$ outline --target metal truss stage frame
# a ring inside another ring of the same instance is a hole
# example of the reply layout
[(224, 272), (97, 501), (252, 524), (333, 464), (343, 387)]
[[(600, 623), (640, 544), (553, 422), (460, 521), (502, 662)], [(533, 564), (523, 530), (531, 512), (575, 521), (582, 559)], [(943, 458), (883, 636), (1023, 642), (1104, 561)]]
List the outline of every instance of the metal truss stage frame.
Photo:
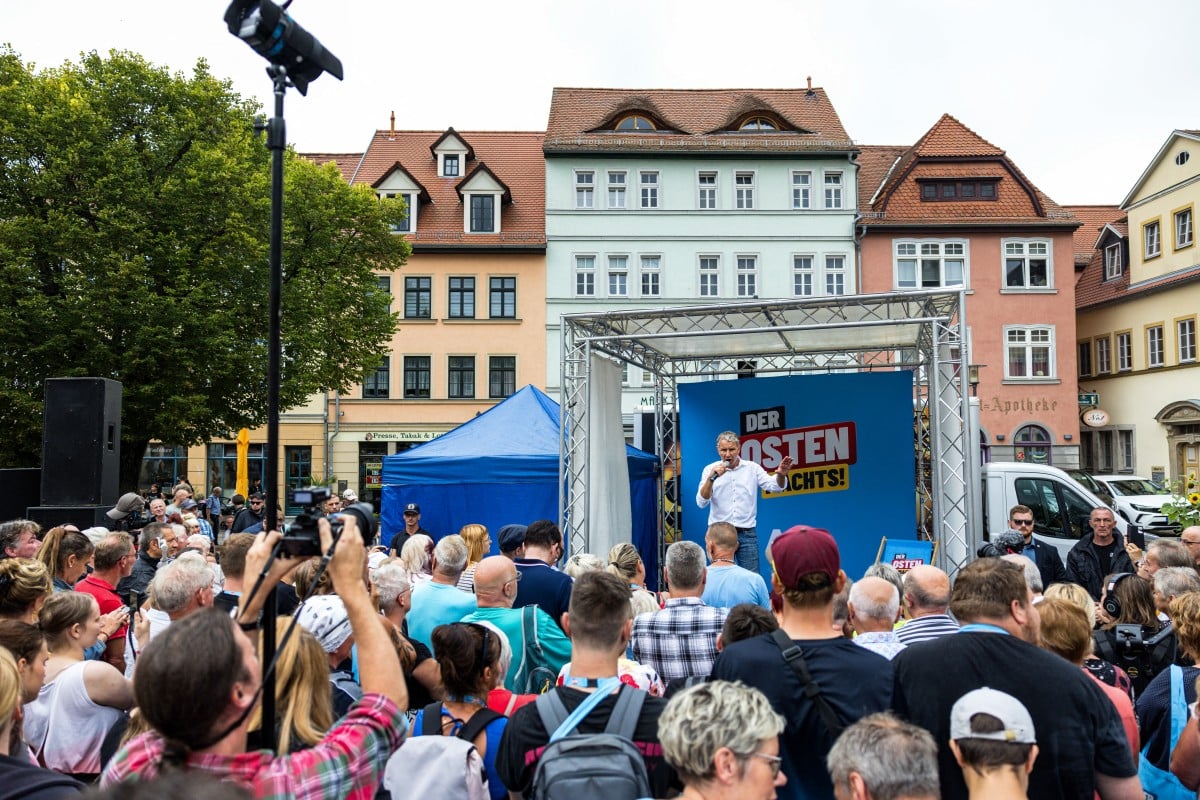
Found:
[[(854, 295), (566, 315), (562, 318), (560, 473), (560, 525), (574, 553), (589, 550), (588, 465), (587, 446), (591, 421), (588, 401), (592, 356), (598, 354), (654, 374), (655, 453), (663, 464), (678, 429), (677, 387), (681, 382), (735, 377), (749, 373), (759, 376), (856, 371), (908, 370), (913, 375), (914, 465), (918, 527), (912, 536), (939, 540), (938, 566), (952, 573), (972, 559), (981, 537), (970, 521), (977, 519), (980, 478), (974, 452), (968, 384), (965, 296), (959, 291), (924, 290), (889, 294)], [(664, 563), (663, 550), (680, 529), (679, 505), (663, 503), (660, 478), (659, 564)], [(691, 494), (679, 485), (680, 501)]]

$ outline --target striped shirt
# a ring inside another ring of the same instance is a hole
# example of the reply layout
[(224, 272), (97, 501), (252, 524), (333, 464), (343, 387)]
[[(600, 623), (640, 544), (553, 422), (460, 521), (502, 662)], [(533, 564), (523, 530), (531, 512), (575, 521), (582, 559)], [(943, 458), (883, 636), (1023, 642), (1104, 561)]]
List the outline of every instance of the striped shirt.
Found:
[(935, 614), (922, 616), (909, 620), (896, 631), (897, 639), (906, 645), (938, 638), (945, 635), (957, 633), (960, 625), (951, 617), (945, 614)]

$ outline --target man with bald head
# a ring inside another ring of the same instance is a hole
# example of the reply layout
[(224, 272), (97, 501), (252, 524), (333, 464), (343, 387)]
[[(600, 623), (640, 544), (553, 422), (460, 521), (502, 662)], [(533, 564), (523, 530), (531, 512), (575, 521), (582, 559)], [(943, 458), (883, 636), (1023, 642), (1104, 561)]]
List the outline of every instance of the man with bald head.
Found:
[(1187, 547), (1188, 552), (1192, 555), (1196, 567), (1200, 570), (1200, 526), (1190, 526), (1182, 530), (1180, 536), (1180, 542)]
[(560, 668), (571, 659), (571, 643), (557, 623), (535, 604), (518, 609), (513, 608), (521, 573), (512, 560), (504, 556), (491, 556), (480, 561), (476, 568), (474, 580), (477, 610), (461, 618), (463, 622), (490, 622), (505, 633), (512, 650), (512, 660), (504, 682), (505, 688), (520, 693), (545, 691), (544, 687), (533, 688), (533, 684), (549, 681), (550, 687)]
[(856, 633), (855, 643), (889, 659), (893, 658), (906, 646), (897, 637), (894, 626), (900, 615), (900, 598), (896, 586), (881, 577), (863, 577), (852, 585), (848, 601), (849, 621)]
[(898, 639), (907, 645), (955, 633), (959, 630), (959, 624), (947, 613), (951, 594), (950, 579), (945, 571), (930, 565), (921, 565), (909, 570), (904, 576), (904, 589), (903, 604), (909, 619), (897, 632)]

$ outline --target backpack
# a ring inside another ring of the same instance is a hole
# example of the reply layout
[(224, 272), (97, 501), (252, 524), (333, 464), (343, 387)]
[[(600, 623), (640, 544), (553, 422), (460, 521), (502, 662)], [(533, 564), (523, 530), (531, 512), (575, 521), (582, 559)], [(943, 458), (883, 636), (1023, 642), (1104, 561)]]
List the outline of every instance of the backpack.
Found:
[[(452, 798), (466, 800), (490, 800), (486, 774), (482, 758), (473, 743), (475, 738), (493, 721), (503, 716), (488, 708), (479, 709), (454, 736), (444, 735), (441, 725), (441, 703), (435, 702), (424, 708), (421, 735), (408, 738), (388, 759), (381, 786), (394, 798)], [(498, 746), (498, 742), (491, 742), (490, 746)]]
[(538, 608), (535, 604), (522, 607), (522, 634), (523, 642), (520, 665), (514, 677), (513, 692), (520, 694), (544, 694), (556, 685), (559, 671), (553, 667), (545, 653), (537, 634), (537, 614)]
[[(602, 734), (573, 734), (576, 724), (568, 720), (568, 713), (557, 692), (550, 692), (539, 697), (535, 704), (544, 726), (551, 736), (536, 765), (532, 780), (532, 800), (634, 800), (652, 796), (643, 756), (632, 741), (646, 693), (622, 684), (613, 712)], [(599, 691), (588, 698), (591, 703), (584, 712), (583, 717), (607, 694)]]

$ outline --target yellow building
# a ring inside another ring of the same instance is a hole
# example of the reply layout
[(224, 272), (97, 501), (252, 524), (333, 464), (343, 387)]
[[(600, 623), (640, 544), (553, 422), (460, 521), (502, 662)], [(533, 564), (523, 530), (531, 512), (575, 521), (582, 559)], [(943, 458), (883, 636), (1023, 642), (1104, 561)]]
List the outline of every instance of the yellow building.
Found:
[(1200, 250), (1195, 243), (1195, 209), (1200, 203), (1200, 131), (1177, 130), (1172, 133), (1120, 205), (1123, 216), (1096, 229), (1092, 257), (1076, 286), (1080, 393), (1098, 393), (1098, 405), (1084, 411), (1081, 435), (1081, 466), (1094, 472), (1125, 472), (1173, 480), (1200, 467), (1200, 370), (1197, 366), (1197, 315), (1200, 305)]
[[(280, 484), (291, 487), (332, 478), (378, 508), (382, 458), (430, 440), (485, 411), (530, 382), (544, 389), (546, 353), (545, 252), (545, 174), (541, 132), (458, 132), (377, 130), (363, 156), (310, 155), (316, 161), (334, 160), (351, 183), (369, 185), (381, 196), (402, 197), (409, 206), (408, 218), (394, 231), (409, 238), (413, 253), (401, 271), (379, 275), (380, 287), (392, 294), (399, 325), (380, 366), (363, 384), (347, 394), (329, 393), (280, 415)], [(232, 440), (218, 440), (188, 449), (155, 443), (148, 452), (141, 488), (186, 474), (199, 494), (221, 484), (227, 497), (233, 494), (236, 447)], [(250, 477), (263, 475), (266, 427), (251, 432)]]

